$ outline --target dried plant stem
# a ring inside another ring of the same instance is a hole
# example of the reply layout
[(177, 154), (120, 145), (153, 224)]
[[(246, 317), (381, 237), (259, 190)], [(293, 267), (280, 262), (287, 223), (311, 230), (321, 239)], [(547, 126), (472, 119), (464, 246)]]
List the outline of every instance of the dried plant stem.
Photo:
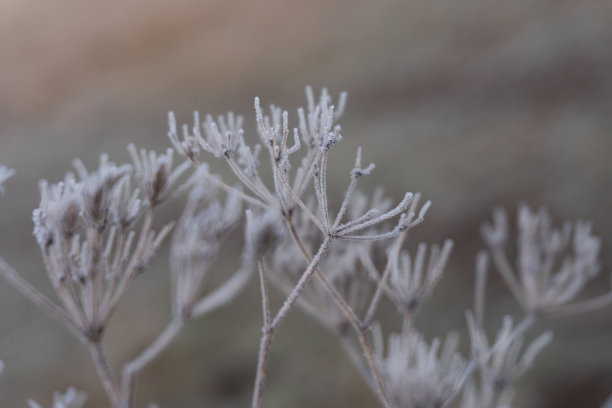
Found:
[[(370, 329), (362, 323), (357, 315), (337, 291), (332, 284), (317, 266), (315, 269), (317, 276), (335, 301), (358, 334), (360, 342), (367, 359), (370, 370), (374, 378), (376, 386), (376, 390), (381, 400), (386, 408), (391, 408), (391, 405), (386, 394), (374, 355), (370, 339), (367, 334)], [(286, 219), (292, 237), (296, 244), (299, 248), (306, 260), (312, 264), (311, 258), (296, 231), (290, 219)]]
[(403, 314), (402, 332), (403, 332), (402, 338), (408, 339), (409, 338), (409, 334), (412, 330), (413, 328), (413, 324), (414, 310), (411, 308), (406, 308)]
[(262, 200), (270, 206), (273, 201), (271, 194), (265, 187), (261, 181), (257, 179), (257, 185), (247, 177), (244, 173), (240, 168), (233, 158), (226, 156), (226, 160), (233, 172), (239, 179), (245, 185)]
[[(473, 373), (477, 369), (478, 365), (477, 361), (473, 358), (466, 367), (465, 371), (454, 392), (445, 402), (442, 408), (448, 407), (457, 396)], [(519, 324), (515, 326), (512, 332), (505, 342), (508, 343), (523, 335), (536, 321), (536, 315), (532, 313), (527, 313)], [(499, 343), (490, 348), (487, 355), (488, 358), (493, 355), (499, 345)]]
[(528, 306), (523, 298), (521, 286), (514, 273), (503, 251), (498, 247), (493, 247), (491, 250), (492, 258), (503, 279), (508, 287), (522, 307), (526, 310)]
[(252, 408), (260, 408), (263, 400), (263, 392), (265, 385), (267, 374), (267, 366), (269, 358), (269, 352), (272, 339), (274, 332), (271, 327), (270, 304), (268, 286), (264, 268), (263, 261), (259, 259), (258, 266), (261, 294), (263, 322), (263, 334), (260, 342), (260, 346), (256, 377), (252, 402)]
[(477, 266), (476, 271), (474, 307), (475, 319), (477, 327), (482, 327), (484, 317), (485, 303), (486, 285), (488, 257), (487, 258), (486, 252), (480, 252), (477, 257)]
[(120, 398), (119, 388), (115, 380), (114, 376), (110, 367), (103, 347), (101, 341), (91, 342), (88, 345), (90, 353), (95, 365), (98, 375), (108, 397), (114, 407), (120, 407)]
[(107, 323), (116, 308), (119, 301), (131, 282), (135, 277), (136, 272), (140, 265), (139, 264), (142, 260), (146, 246), (147, 238), (151, 232), (153, 226), (154, 206), (149, 206), (146, 212), (139, 239), (136, 249), (132, 256), (128, 265), (123, 273), (121, 280), (117, 283), (117, 287), (109, 288), (108, 289), (112, 295), (104, 306), (105, 323)]
[(274, 331), (281, 325), (286, 317), (288, 312), (299, 297), (303, 291), (306, 285), (310, 281), (324, 254), (329, 248), (331, 244), (331, 238), (326, 237), (322, 243), (319, 249), (306, 269), (298, 281), (291, 294), (286, 299), (272, 321), (271, 327)]
[(252, 266), (248, 263), (245, 262), (237, 272), (229, 279), (225, 283), (203, 298), (196, 302), (192, 310), (192, 317), (199, 317), (212, 311), (230, 302), (246, 285), (249, 281), (251, 276)]
[(260, 199), (249, 196), (251, 195), (246, 194), (240, 190), (233, 187), (225, 183), (218, 178), (206, 172), (206, 178), (218, 187), (222, 189), (228, 193), (234, 193), (238, 195), (243, 200), (260, 208), (267, 208), (269, 204), (263, 203)]
[(364, 362), (360, 353), (356, 347), (348, 334), (349, 333), (341, 332), (338, 335), (341, 344), (345, 352), (361, 376), (375, 393), (376, 391), (376, 384), (374, 384), (373, 378), (370, 372), (368, 366)]
[(151, 362), (168, 347), (179, 333), (186, 322), (180, 318), (173, 318), (164, 331), (159, 335), (155, 341), (136, 358), (124, 366), (123, 371), (121, 399), (122, 407), (134, 407), (136, 376)]
[(7, 281), (10, 284), (36, 305), (62, 324), (79, 339), (83, 342), (85, 341), (82, 331), (72, 320), (68, 314), (42, 293), (32, 286), (23, 278), (0, 256), (0, 273)]
[(393, 406), (388, 399), (384, 386), (384, 384), (379, 372), (378, 364), (374, 355), (372, 345), (370, 340), (367, 334), (367, 329), (362, 328), (359, 332), (359, 336), (360, 342), (365, 353), (366, 358), (371, 372), (374, 377), (378, 394), (381, 401), (386, 408), (392, 408)]
[[(264, 323), (263, 335), (260, 344), (260, 349), (258, 359), (258, 366), (253, 398), (253, 407), (260, 407), (264, 387), (267, 374), (267, 363), (270, 348), (273, 337), (276, 331), (284, 321), (289, 311), (296, 302), (317, 268), (324, 254), (328, 249), (331, 243), (330, 238), (326, 238), (322, 243), (318, 251), (300, 278), (298, 282), (273, 319), (265, 318), (268, 323)], [(264, 300), (264, 308), (267, 300)]]
[(282, 173), (282, 171), (277, 163), (275, 161), (275, 166), (278, 177), (296, 203), (323, 233), (328, 234), (326, 229), (321, 222), (312, 212), (301, 199), (297, 194), (291, 187), (286, 179)]
[(559, 316), (565, 316), (583, 313), (599, 309), (607, 306), (612, 304), (612, 292), (591, 299), (566, 305), (558, 306), (552, 309), (548, 314), (555, 317)]
[[(374, 319), (376, 311), (386, 285), (386, 283), (391, 272), (392, 262), (394, 255), (390, 253), (390, 255), (381, 278), (378, 280), (376, 289), (366, 313), (366, 315), (363, 321), (364, 325), (368, 327), (370, 326)], [(391, 252), (399, 252), (407, 234), (404, 230), (397, 238), (394, 245), (391, 249)]]

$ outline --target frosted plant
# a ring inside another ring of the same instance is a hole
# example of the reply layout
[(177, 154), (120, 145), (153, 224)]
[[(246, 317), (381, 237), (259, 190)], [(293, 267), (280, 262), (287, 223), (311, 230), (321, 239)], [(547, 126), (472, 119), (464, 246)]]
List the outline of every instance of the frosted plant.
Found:
[(477, 326), (472, 314), (468, 313), (467, 317), (472, 347), (472, 353), (480, 371), (480, 386), (478, 390), (473, 386), (468, 387), (465, 392), (463, 405), (478, 408), (485, 408), (493, 406), (509, 406), (514, 392), (511, 384), (532, 365), (536, 355), (552, 340), (552, 333), (548, 332), (542, 334), (538, 337), (521, 352), (524, 340), (522, 335), (523, 327), (513, 328), (513, 320), (509, 315), (504, 318), (502, 327), (499, 331), (494, 344), (490, 346), (483, 329)]
[[(89, 349), (98, 376), (112, 408), (135, 408), (137, 375), (169, 346), (188, 323), (231, 302), (258, 275), (263, 323), (251, 407), (262, 408), (273, 340), (296, 305), (336, 337), (349, 360), (385, 408), (443, 408), (458, 402), (464, 408), (511, 408), (515, 379), (527, 370), (542, 347), (552, 339), (546, 332), (521, 352), (524, 337), (540, 315), (560, 316), (592, 310), (612, 304), (612, 292), (587, 300), (575, 300), (584, 286), (599, 273), (599, 240), (591, 235), (591, 225), (582, 221), (554, 229), (545, 210), (534, 213), (525, 206), (519, 208), (518, 259), (514, 267), (504, 251), (510, 235), (505, 213), (496, 211), (493, 222), (481, 228), (495, 266), (526, 314), (516, 326), (506, 317), (494, 343), (490, 344), (483, 328), (489, 255), (483, 250), (477, 257), (473, 316), (468, 314), (471, 355), (466, 357), (458, 353), (458, 336), (452, 333), (427, 343), (417, 329), (419, 307), (433, 296), (448, 262), (454, 243), (448, 239), (440, 246), (421, 243), (413, 254), (402, 248), (411, 231), (424, 221), (431, 203), (422, 201), (419, 193), (406, 192), (399, 200), (384, 196), (382, 187), (369, 194), (358, 189), (359, 180), (374, 173), (374, 163), (363, 165), (361, 147), (356, 150), (354, 164), (348, 169), (346, 191), (340, 203), (330, 202), (327, 170), (329, 154), (344, 139), (340, 122), (346, 103), (346, 93), (340, 94), (336, 104), (325, 89), (317, 99), (310, 87), (306, 87), (307, 107), (298, 109), (296, 126), (290, 126), (290, 113), (272, 104), (267, 111), (255, 97), (255, 144), (242, 127), (244, 118), (231, 112), (217, 117), (194, 114), (193, 123), (179, 126), (172, 111), (168, 117), (168, 136), (173, 148), (162, 154), (128, 145), (132, 164), (115, 164), (102, 154), (97, 169), (91, 172), (79, 159), (73, 161), (74, 170), (57, 183), (40, 182), (41, 203), (33, 213), (34, 235), (40, 247), (45, 271), (55, 294), (53, 300), (28, 283), (0, 256), (0, 274), (25, 296), (65, 326)], [(119, 303), (152, 262), (158, 249), (170, 234), (169, 279), (171, 307), (169, 323), (151, 343), (118, 370), (109, 365), (103, 340)], [(244, 246), (239, 266), (215, 287), (209, 278), (229, 232), (242, 225), (244, 229)], [(378, 321), (380, 305), (388, 300), (395, 306), (403, 324), (385, 340)], [(155, 218), (160, 205), (185, 195), (183, 214), (167, 225), (158, 227)], [(86, 395), (71, 388), (64, 394), (55, 394), (53, 408), (82, 408)], [(200, 155), (226, 163), (239, 183), (234, 186), (213, 173)], [(277, 310), (272, 310), (269, 287), (274, 287), (285, 299)], [(15, 172), (0, 165), (0, 194), (2, 183)], [(174, 151), (186, 159), (177, 165)], [(272, 172), (261, 172), (264, 163)]]
[(406, 331), (402, 334), (394, 334), (389, 336), (387, 353), (385, 357), (382, 348), (382, 335), (378, 326), (376, 328), (379, 358), (381, 358), (386, 387), (389, 395), (395, 406), (400, 407), (436, 408), (442, 406), (456, 391), (461, 383), (467, 364), (463, 358), (457, 351), (459, 339), (458, 334), (450, 332), (443, 344), (439, 338), (434, 339), (430, 345), (415, 331)]
[(447, 240), (441, 249), (435, 245), (431, 247), (427, 268), (424, 271), (427, 248), (425, 244), (421, 242), (413, 261), (407, 251), (403, 251), (391, 266), (391, 273), (389, 277), (389, 288), (387, 291), (395, 304), (404, 309), (410, 310), (414, 309), (430, 296), (433, 290), (441, 278), (453, 245), (452, 241)]
[(519, 208), (518, 221), (518, 256), (516, 268), (518, 272), (514, 271), (504, 252), (503, 248), (508, 236), (506, 216), (503, 210), (497, 210), (494, 215), (494, 223), (484, 225), (481, 231), (490, 249), (491, 255), (499, 272), (517, 300), (526, 311), (537, 313), (571, 312), (599, 307), (601, 303), (607, 303), (611, 300), (609, 295), (583, 303), (569, 304), (578, 294), (587, 282), (599, 273), (598, 254), (601, 240), (591, 235), (591, 224), (580, 220), (574, 223), (566, 222), (561, 229), (552, 229), (550, 217), (544, 208), (534, 213), (524, 204)]

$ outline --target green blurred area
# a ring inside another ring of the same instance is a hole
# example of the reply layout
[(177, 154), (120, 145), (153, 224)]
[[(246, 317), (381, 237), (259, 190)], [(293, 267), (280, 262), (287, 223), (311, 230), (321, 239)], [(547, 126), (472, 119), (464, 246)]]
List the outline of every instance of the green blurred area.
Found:
[[(585, 218), (593, 221), (595, 234), (602, 237), (602, 276), (590, 285), (593, 295), (608, 290), (612, 258), (612, 5), (606, 1), (533, 1), (491, 2), (483, 0), (433, 1), (178, 1), (34, 2), (7, 0), (0, 3), (0, 162), (18, 171), (0, 202), (0, 252), (27, 278), (51, 293), (31, 231), (31, 211), (38, 203), (37, 181), (43, 177), (53, 181), (61, 179), (75, 156), (94, 168), (99, 154), (107, 151), (115, 161), (129, 161), (125, 147), (130, 141), (147, 148), (166, 149), (166, 111), (174, 109), (180, 121), (190, 121), (192, 110), (216, 114), (231, 109), (246, 116), (246, 135), (254, 142), (253, 97), (288, 108), (295, 124), (295, 109), (304, 103), (303, 86), (328, 87), (333, 94), (349, 90), (348, 109), (342, 122), (344, 141), (331, 153), (330, 182), (336, 202), (345, 187), (356, 147), (364, 146), (364, 161), (377, 163), (376, 170), (362, 186), (367, 192), (380, 183), (398, 200), (406, 190), (419, 191), (434, 203), (426, 221), (410, 235), (408, 246), (451, 238), (457, 242), (446, 277), (415, 323), (429, 338), (454, 330), (464, 331), (464, 310), (471, 306), (473, 258), (482, 245), (477, 230), (496, 204), (514, 213), (518, 202), (549, 206), (556, 219)], [(243, 407), (249, 404), (254, 377), (261, 320), (257, 287), (253, 285), (232, 305), (191, 325), (175, 344), (146, 370), (140, 381), (140, 406), (155, 400), (162, 407)], [(29, 397), (48, 405), (52, 392), (73, 385), (89, 393), (89, 407), (107, 406), (86, 350), (68, 333), (0, 281), (0, 358), (8, 365), (0, 378), (0, 407), (24, 407)], [(551, 327), (557, 335), (554, 343), (539, 356), (535, 367), (519, 384), (518, 407), (598, 407), (612, 391), (612, 310), (560, 321), (543, 321), (533, 333)], [(296, 310), (275, 338), (266, 397), (268, 407), (373, 407), (377, 403), (330, 334)], [(124, 300), (106, 339), (115, 368), (145, 347), (169, 319), (166, 249)], [(501, 324), (500, 315), (518, 310), (500, 282), (492, 277), (487, 319), (492, 330)], [(227, 247), (214, 272), (218, 278), (232, 271), (240, 247)], [(178, 216), (181, 202), (165, 209), (159, 222)], [(232, 180), (223, 164), (210, 159), (212, 168)], [(391, 323), (396, 317), (393, 307), (382, 310)]]

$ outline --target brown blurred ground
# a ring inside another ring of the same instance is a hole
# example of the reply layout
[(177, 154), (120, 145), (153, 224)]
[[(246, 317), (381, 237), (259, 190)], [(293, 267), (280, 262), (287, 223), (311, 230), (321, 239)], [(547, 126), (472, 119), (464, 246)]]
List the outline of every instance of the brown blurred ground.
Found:
[[(378, 164), (372, 179), (382, 181), (397, 198), (404, 190), (421, 191), (435, 203), (427, 221), (411, 239), (437, 241), (451, 236), (457, 243), (451, 268), (432, 302), (417, 321), (428, 336), (463, 327), (463, 309), (470, 307), (472, 257), (479, 248), (478, 225), (498, 203), (513, 211), (519, 201), (549, 206), (556, 217), (593, 219), (596, 233), (603, 238), (603, 275), (612, 271), (612, 80), (612, 3), (604, 1), (534, 1), (492, 2), (483, 0), (437, 1), (179, 1), (35, 2), (7, 0), (0, 3), (0, 162), (19, 170), (0, 203), (0, 251), (31, 280), (48, 289), (31, 233), (30, 213), (38, 201), (36, 183), (41, 176), (58, 181), (77, 155), (93, 166), (99, 153), (108, 151), (115, 160), (127, 160), (125, 145), (131, 141), (149, 148), (166, 148), (166, 110), (173, 109), (185, 122), (193, 109), (217, 114), (231, 108), (247, 116), (247, 132), (252, 133), (251, 107), (253, 95), (294, 110), (302, 102), (303, 85), (350, 91), (342, 145), (336, 149), (331, 183), (343, 186), (355, 147), (363, 144), (366, 158)], [(250, 291), (231, 307), (198, 322), (146, 372), (141, 381), (141, 402), (156, 401), (163, 407), (247, 407), (253, 379), (260, 322), (255, 291)], [(92, 408), (106, 406), (87, 355), (75, 340), (11, 289), (0, 284), (0, 356), (8, 365), (0, 380), (0, 407), (23, 407), (28, 396), (48, 404), (52, 390), (74, 385), (88, 391)], [(554, 327), (557, 338), (521, 385), (518, 407), (598, 407), (612, 389), (612, 312), (608, 310), (561, 322), (544, 322), (540, 328)], [(270, 407), (371, 407), (376, 403), (330, 337), (297, 311), (274, 343), (267, 399)], [(168, 316), (165, 265), (162, 261), (136, 284), (116, 319), (108, 340), (115, 364), (135, 355), (163, 326)], [(489, 321), (496, 327), (503, 310), (516, 310), (498, 282), (493, 282)], [(594, 294), (610, 286), (606, 275), (592, 284)]]

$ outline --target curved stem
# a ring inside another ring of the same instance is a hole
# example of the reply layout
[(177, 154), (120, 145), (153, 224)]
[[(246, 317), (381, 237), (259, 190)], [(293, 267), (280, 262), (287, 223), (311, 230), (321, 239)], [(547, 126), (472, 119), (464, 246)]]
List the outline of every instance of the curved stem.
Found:
[(51, 300), (38, 290), (31, 285), (22, 277), (0, 256), (0, 273), (6, 280), (10, 284), (32, 302), (62, 324), (81, 341), (85, 341), (81, 328), (74, 323), (71, 317)]
[(134, 407), (135, 391), (136, 376), (152, 361), (163, 351), (168, 347), (183, 327), (185, 323), (184, 319), (174, 318), (165, 329), (150, 346), (143, 351), (139, 356), (124, 366), (123, 370), (121, 402), (126, 407)]
[(102, 343), (100, 341), (96, 342), (90, 342), (88, 346), (98, 374), (106, 393), (113, 406), (118, 408), (120, 403), (119, 394), (119, 389), (117, 385), (113, 374), (108, 362)]

